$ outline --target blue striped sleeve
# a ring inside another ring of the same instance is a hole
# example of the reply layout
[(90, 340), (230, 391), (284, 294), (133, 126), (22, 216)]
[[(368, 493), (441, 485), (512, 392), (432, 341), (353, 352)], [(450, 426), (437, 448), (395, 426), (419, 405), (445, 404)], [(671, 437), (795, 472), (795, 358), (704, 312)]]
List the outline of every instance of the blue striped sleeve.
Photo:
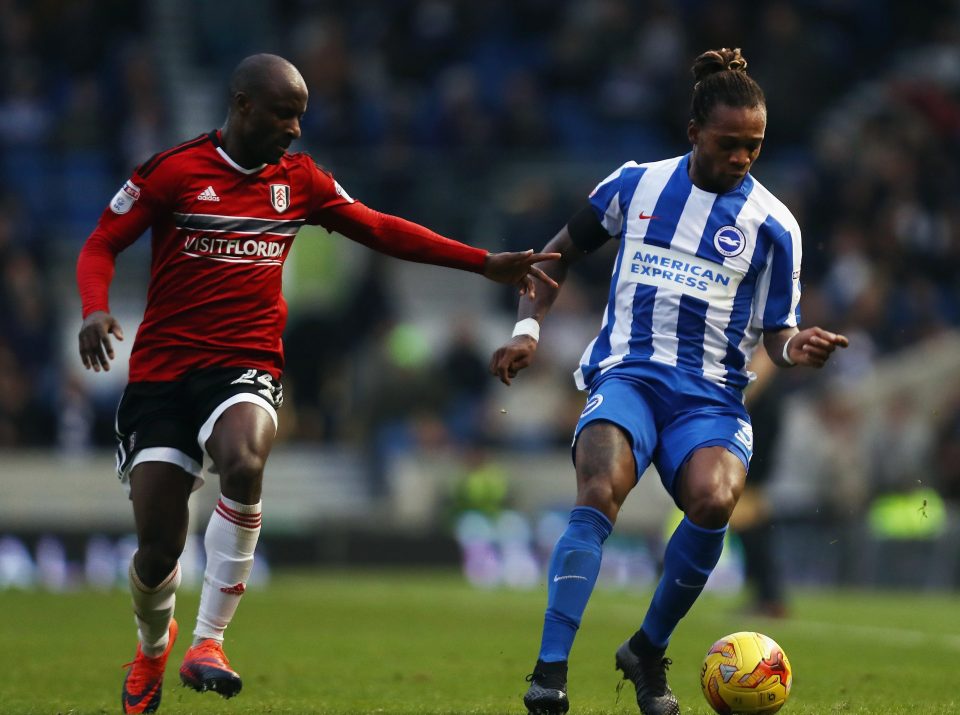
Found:
[(598, 184), (589, 196), (589, 201), (600, 222), (610, 236), (620, 236), (623, 223), (623, 214), (619, 200), (621, 188), (622, 179), (626, 165), (619, 168)]
[(763, 330), (774, 330), (797, 326), (799, 322), (800, 272), (800, 236), (785, 228), (771, 216), (761, 228), (769, 229), (774, 236), (768, 269), (769, 273), (769, 283), (766, 295), (766, 302), (762, 310)]

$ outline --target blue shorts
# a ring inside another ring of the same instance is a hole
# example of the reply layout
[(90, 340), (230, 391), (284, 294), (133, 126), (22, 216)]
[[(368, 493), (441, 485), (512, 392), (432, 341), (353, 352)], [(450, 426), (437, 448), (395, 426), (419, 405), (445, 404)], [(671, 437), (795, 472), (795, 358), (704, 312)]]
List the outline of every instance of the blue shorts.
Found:
[(621, 427), (631, 440), (638, 480), (653, 462), (668, 493), (677, 501), (677, 474), (695, 449), (711, 446), (723, 446), (739, 458), (747, 469), (753, 452), (752, 425), (739, 392), (722, 388), (704, 378), (666, 364), (644, 361), (619, 366), (597, 380), (590, 391), (587, 402), (576, 427), (573, 443), (574, 459), (577, 439), (585, 426), (596, 421), (607, 421)]

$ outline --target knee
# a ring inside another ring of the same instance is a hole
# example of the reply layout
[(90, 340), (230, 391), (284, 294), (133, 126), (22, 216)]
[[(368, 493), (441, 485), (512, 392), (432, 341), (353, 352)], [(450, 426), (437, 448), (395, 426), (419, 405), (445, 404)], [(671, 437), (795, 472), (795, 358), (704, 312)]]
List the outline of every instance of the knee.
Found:
[(182, 552), (183, 546), (174, 542), (146, 541), (141, 541), (134, 559), (135, 568), (138, 576), (143, 584), (149, 587), (156, 586), (172, 573)]
[(577, 475), (577, 505), (594, 507), (603, 513), (613, 522), (626, 497), (636, 483), (636, 466), (630, 443), (620, 428), (610, 423), (598, 422), (585, 427), (577, 442), (575, 462)]
[(608, 515), (617, 513), (620, 505), (616, 499), (612, 483), (606, 479), (591, 479), (582, 481), (578, 489), (578, 496), (577, 501), (578, 505), (593, 507)]
[(686, 509), (687, 518), (697, 525), (709, 529), (719, 529), (727, 524), (737, 502), (738, 494), (734, 488), (725, 485), (715, 487), (711, 490), (692, 494)]
[(232, 456), (224, 465), (218, 465), (223, 491), (235, 493), (248, 493), (252, 491), (259, 491), (261, 485), (265, 461), (261, 456), (249, 451), (245, 451)]
[(627, 474), (611, 465), (595, 469), (589, 465), (579, 465), (577, 476), (577, 498), (576, 502), (578, 506), (589, 506), (603, 513), (611, 522), (615, 522), (626, 496), (636, 481), (631, 474)]

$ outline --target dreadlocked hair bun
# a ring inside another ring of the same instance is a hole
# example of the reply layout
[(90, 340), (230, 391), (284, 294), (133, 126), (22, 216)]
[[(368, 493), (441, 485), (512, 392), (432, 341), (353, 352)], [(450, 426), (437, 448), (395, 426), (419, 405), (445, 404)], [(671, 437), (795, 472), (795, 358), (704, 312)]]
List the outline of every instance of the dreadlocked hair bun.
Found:
[(747, 63), (739, 48), (724, 48), (705, 52), (696, 58), (691, 70), (695, 80), (691, 102), (691, 118), (702, 125), (708, 121), (713, 110), (718, 104), (733, 107), (755, 107), (766, 108), (766, 101), (762, 90), (752, 77), (746, 73)]
[(722, 48), (718, 50), (710, 50), (703, 53), (696, 58), (691, 70), (697, 84), (708, 76), (725, 71), (746, 72), (748, 64), (746, 59), (742, 56), (740, 48)]

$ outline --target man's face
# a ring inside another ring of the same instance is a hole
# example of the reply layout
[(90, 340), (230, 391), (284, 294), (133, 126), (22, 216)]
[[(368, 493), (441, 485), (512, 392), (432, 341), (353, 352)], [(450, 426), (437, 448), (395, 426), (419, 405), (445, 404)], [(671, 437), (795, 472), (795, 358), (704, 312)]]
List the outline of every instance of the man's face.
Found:
[(237, 106), (244, 123), (241, 134), (244, 148), (250, 159), (266, 164), (278, 164), (293, 140), (301, 136), (300, 121), (307, 108), (307, 91), (300, 74), (279, 77), (268, 85), (246, 95), (239, 95)]
[(738, 186), (752, 166), (759, 154), (764, 137), (766, 122), (766, 111), (764, 107), (733, 107), (720, 103), (714, 107), (705, 123), (701, 125), (692, 120), (688, 127), (688, 136), (693, 148), (690, 173), (694, 184), (704, 190), (716, 193), (724, 193)]

